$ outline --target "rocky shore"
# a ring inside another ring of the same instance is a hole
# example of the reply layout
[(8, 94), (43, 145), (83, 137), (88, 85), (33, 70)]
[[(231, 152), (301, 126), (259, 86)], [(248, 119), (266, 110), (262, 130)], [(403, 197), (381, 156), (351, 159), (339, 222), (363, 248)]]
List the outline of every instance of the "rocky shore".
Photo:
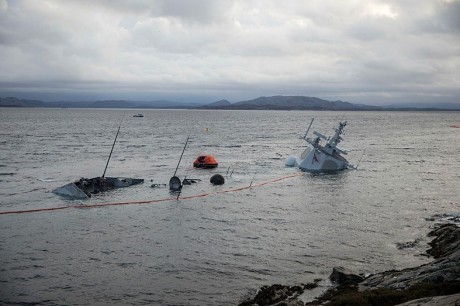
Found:
[(336, 286), (331, 288), (311, 302), (305, 303), (299, 298), (305, 290), (310, 290), (317, 287), (318, 279), (313, 283), (294, 286), (273, 285), (260, 288), (256, 296), (239, 304), (241, 306), (260, 306), (265, 305), (288, 306), (321, 305), (423, 305), (427, 306), (434, 305), (460, 305), (460, 228), (455, 224), (443, 224), (437, 226), (427, 235), (435, 237), (429, 244), (431, 248), (426, 253), (435, 259), (427, 264), (398, 271), (394, 270), (382, 272), (365, 277), (355, 274), (342, 267), (334, 268), (329, 278)]

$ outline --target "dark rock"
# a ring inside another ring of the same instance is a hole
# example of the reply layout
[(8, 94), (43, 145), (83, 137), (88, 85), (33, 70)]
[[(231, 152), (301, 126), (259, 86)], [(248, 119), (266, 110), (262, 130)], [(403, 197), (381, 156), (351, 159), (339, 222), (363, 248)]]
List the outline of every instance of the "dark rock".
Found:
[(460, 294), (454, 294), (452, 295), (442, 296), (428, 297), (414, 300), (401, 304), (398, 305), (400, 306), (437, 306), (441, 305), (446, 306), (456, 306), (460, 305)]
[(363, 277), (360, 276), (352, 273), (353, 272), (343, 267), (334, 267), (332, 272), (330, 276), (329, 275), (330, 280), (340, 285), (355, 285), (362, 281), (363, 281)]
[[(427, 306), (442, 305), (460, 305), (460, 228), (454, 224), (444, 224), (431, 231), (428, 235), (436, 237), (430, 243), (431, 249), (426, 252), (435, 257), (432, 262), (419, 266), (398, 271), (392, 270), (374, 274), (364, 279), (348, 270), (342, 267), (335, 267), (329, 278), (339, 285), (326, 291), (314, 301), (307, 303), (309, 305), (321, 305), (327, 302), (330, 305), (394, 305), (407, 303), (403, 305), (423, 305)], [(261, 288), (256, 297), (241, 304), (242, 306), (255, 305), (287, 305), (291, 306), (303, 305), (303, 302), (296, 298), (303, 290), (308, 289), (307, 285), (290, 287), (276, 285)], [(400, 245), (404, 247), (411, 247), (412, 243)], [(302, 289), (292, 290), (299, 287)]]
[[(460, 228), (453, 224), (448, 225), (440, 225), (428, 235), (436, 237), (430, 244), (432, 248), (428, 252), (437, 258), (431, 262), (420, 266), (397, 271), (393, 270), (377, 273), (366, 278), (357, 284), (346, 285), (346, 276), (351, 272), (335, 268), (330, 279), (340, 284), (338, 287), (331, 288), (318, 298), (315, 305), (329, 301), (329, 305), (395, 305), (422, 298), (424, 299), (404, 305), (456, 305), (460, 296), (449, 296), (460, 293)], [(442, 298), (428, 298), (435, 296), (447, 296)]]
[(429, 233), (429, 236), (437, 236), (430, 244), (432, 248), (426, 251), (437, 259), (427, 264), (418, 267), (410, 268), (399, 271), (387, 271), (371, 275), (359, 284), (359, 291), (363, 291), (377, 288), (402, 289), (406, 289), (416, 284), (436, 284), (457, 281), (460, 277), (460, 228), (453, 224), (444, 224)]
[(223, 176), (219, 174), (215, 174), (211, 177), (210, 182), (214, 185), (223, 185), (225, 182), (225, 180)]
[(427, 253), (435, 258), (444, 257), (451, 254), (460, 249), (460, 228), (454, 224), (443, 224), (429, 233), (428, 236), (435, 236), (436, 238), (429, 243), (431, 249), (427, 250)]
[(304, 303), (300, 300), (296, 298), (306, 290), (309, 290), (317, 287), (318, 285), (316, 281), (315, 283), (303, 284), (299, 286), (286, 286), (277, 284), (270, 286), (264, 286), (259, 289), (255, 297), (239, 304), (239, 306), (260, 306), (264, 305), (269, 306), (304, 306)]
[(416, 246), (420, 243), (421, 239), (415, 239), (417, 240), (406, 242), (400, 242), (396, 243), (397, 248), (401, 250), (404, 249), (417, 247)]
[(451, 214), (444, 213), (442, 214), (436, 214), (431, 217), (432, 220), (430, 221), (438, 221), (444, 223), (450, 223), (459, 224), (460, 222), (460, 215), (459, 213), (455, 213)]

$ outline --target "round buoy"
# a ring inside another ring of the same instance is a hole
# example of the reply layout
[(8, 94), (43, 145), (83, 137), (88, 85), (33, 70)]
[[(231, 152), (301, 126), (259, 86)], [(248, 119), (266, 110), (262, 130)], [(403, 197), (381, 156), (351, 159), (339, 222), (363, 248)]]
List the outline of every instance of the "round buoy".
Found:
[(286, 159), (285, 164), (285, 166), (289, 167), (293, 167), (295, 166), (297, 162), (295, 157), (294, 156), (290, 156)]
[(222, 175), (218, 174), (215, 174), (211, 177), (210, 182), (214, 185), (223, 185), (225, 181), (224, 177)]

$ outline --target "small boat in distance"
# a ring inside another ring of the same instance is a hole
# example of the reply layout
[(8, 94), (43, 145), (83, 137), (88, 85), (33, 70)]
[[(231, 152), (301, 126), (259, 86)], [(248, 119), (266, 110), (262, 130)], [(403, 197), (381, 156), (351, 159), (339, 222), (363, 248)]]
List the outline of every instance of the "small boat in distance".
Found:
[(218, 163), (213, 155), (201, 155), (197, 157), (193, 163), (193, 166), (196, 168), (203, 168), (210, 169), (218, 167)]
[[(308, 146), (301, 155), (300, 158), (292, 156), (288, 157), (285, 163), (286, 166), (292, 167), (297, 166), (303, 171), (316, 173), (327, 172), (334, 172), (346, 169), (356, 169), (342, 156), (347, 154), (346, 150), (340, 149), (337, 145), (344, 139), (340, 136), (343, 134), (343, 130), (347, 123), (346, 121), (342, 122), (339, 122), (339, 127), (335, 129), (335, 134), (331, 137), (327, 137), (315, 131), (314, 133), (315, 137), (313, 138), (306, 138), (309, 130), (313, 122), (313, 119), (303, 138), (308, 144)], [(320, 144), (324, 140), (326, 144)]]
[(133, 117), (144, 117), (144, 115), (140, 113), (133, 115)]

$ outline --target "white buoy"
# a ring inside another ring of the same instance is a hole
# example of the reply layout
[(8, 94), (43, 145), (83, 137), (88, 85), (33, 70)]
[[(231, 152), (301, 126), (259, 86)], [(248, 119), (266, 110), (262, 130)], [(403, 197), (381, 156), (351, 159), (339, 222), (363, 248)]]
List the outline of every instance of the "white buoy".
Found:
[(292, 167), (296, 166), (297, 162), (297, 161), (296, 157), (292, 156), (290, 156), (286, 159), (285, 164), (285, 166), (290, 167)]

